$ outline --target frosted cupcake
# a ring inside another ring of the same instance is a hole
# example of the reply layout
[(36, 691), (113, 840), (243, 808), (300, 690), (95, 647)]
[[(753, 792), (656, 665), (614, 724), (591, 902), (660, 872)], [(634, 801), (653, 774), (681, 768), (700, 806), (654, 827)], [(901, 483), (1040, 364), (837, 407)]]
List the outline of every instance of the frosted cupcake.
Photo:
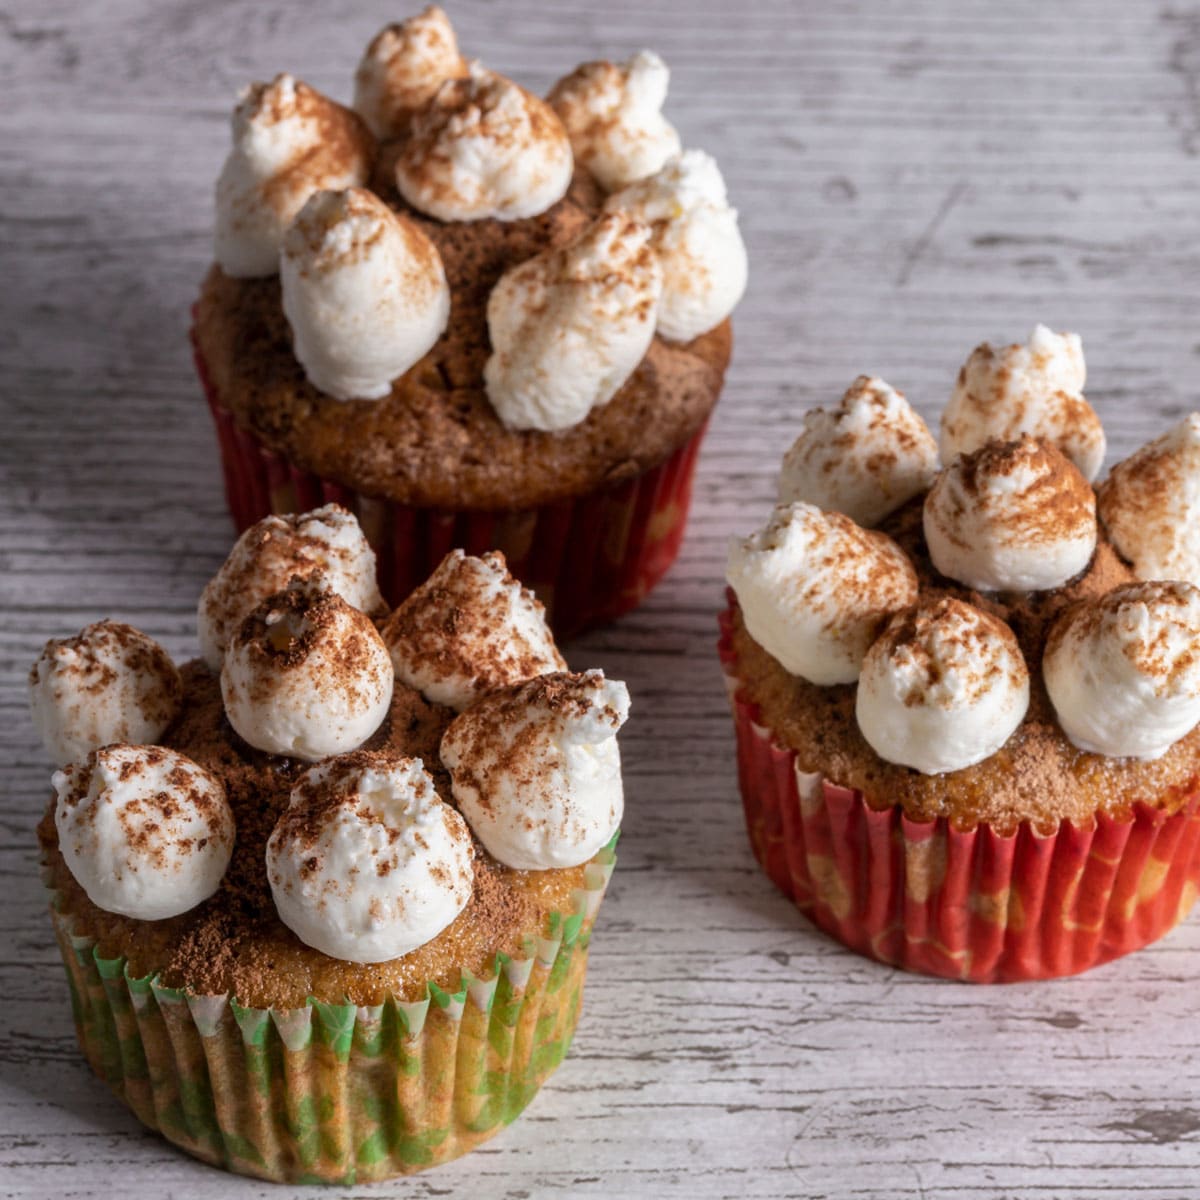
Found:
[(353, 111), (287, 75), (251, 86), (233, 116), (233, 146), (217, 187), (215, 257), (194, 315), (197, 360), (218, 427), (231, 512), (241, 529), (266, 515), (335, 500), (355, 511), (379, 556), (382, 591), (394, 602), (427, 576), (450, 548), (502, 550), (513, 573), (542, 597), (560, 634), (608, 619), (636, 605), (668, 568), (682, 538), (699, 444), (732, 352), (729, 316), (746, 286), (746, 254), (720, 171), (710, 155), (684, 148), (663, 113), (669, 70), (646, 51), (623, 63), (589, 62), (558, 83), (546, 100), (462, 55), (445, 13), (431, 8), (377, 35), (358, 66)]
[(1197, 894), (1200, 785), (1200, 579), (1189, 507), (1200, 480), (1195, 417), (1119, 466), (1094, 490), (1104, 455), (1103, 427), (1083, 395), (1084, 365), (1079, 338), (1038, 327), (1028, 345), (980, 346), (966, 363), (942, 420), (940, 446), (902, 395), (875, 377), (859, 378), (836, 409), (812, 413), (783, 463), (778, 506), (763, 529), (731, 545), (720, 649), (735, 714), (741, 788), (752, 845), (767, 873), (817, 925), (860, 953), (909, 969), (980, 982), (1042, 978), (1078, 972), (1155, 940), (1185, 915)]
[(608, 878), (623, 804), (616, 733), (629, 711), (625, 685), (565, 668), (537, 600), (507, 573), (502, 556), (452, 553), (400, 607), (388, 614), (378, 595), (373, 554), (350, 512), (330, 506), (294, 517), (269, 517), (246, 532), (200, 601), (202, 658), (177, 668), (161, 648), (131, 627), (105, 622), (45, 648), (30, 677), (34, 713), (48, 749), (60, 765), (39, 837), (82, 1050), (93, 1068), (147, 1125), (203, 1160), (267, 1180), (352, 1183), (408, 1172), (464, 1154), (517, 1115), (564, 1056), (578, 1016), (591, 929)]

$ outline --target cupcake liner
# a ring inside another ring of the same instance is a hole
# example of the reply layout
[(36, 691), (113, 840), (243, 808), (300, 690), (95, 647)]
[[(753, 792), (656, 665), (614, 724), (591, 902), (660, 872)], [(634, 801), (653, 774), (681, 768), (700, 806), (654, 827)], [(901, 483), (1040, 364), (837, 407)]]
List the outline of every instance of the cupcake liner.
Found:
[(389, 603), (397, 604), (430, 575), (448, 551), (456, 547), (476, 555), (495, 548), (503, 551), (513, 574), (536, 592), (557, 635), (564, 637), (616, 618), (641, 603), (674, 562), (682, 541), (691, 500), (694, 470), (708, 421), (663, 463), (620, 484), (554, 504), (519, 510), (475, 511), (416, 507), (368, 496), (292, 464), (241, 427), (219, 399), (192, 333), (195, 362), (214, 420), (220, 446), (228, 505), (239, 532), (271, 513), (302, 512), (332, 500), (355, 512), (377, 555), (380, 588)]
[(1194, 791), (1173, 815), (1139, 802), (1127, 821), (1098, 813), (1090, 829), (1064, 822), (1048, 837), (1024, 822), (1009, 836), (982, 825), (971, 831), (956, 830), (945, 818), (924, 822), (909, 819), (898, 803), (884, 810), (868, 805), (861, 793), (799, 769), (794, 752), (778, 744), (741, 688), (731, 642), (733, 598), (722, 616), (719, 648), (735, 723), (739, 781), (748, 832), (755, 856), (771, 880), (818, 927), (857, 953), (908, 970), (979, 983), (1048, 979), (1078, 973), (1156, 941), (1188, 914), (1200, 888), (1200, 793)]
[(52, 890), (52, 916), (67, 973), (78, 1040), (90, 1065), (142, 1122), (199, 1159), (238, 1173), (279, 1182), (352, 1184), (404, 1174), (453, 1159), (493, 1136), (521, 1112), (565, 1055), (579, 1014), (592, 926), (615, 862), (614, 839), (587, 867), (584, 887), (574, 894), (574, 913), (551, 915), (548, 936), (529, 938), (521, 956), (498, 955), (486, 977), (465, 976), (454, 994), (429, 983), (423, 1000), (364, 1006), (307, 1001), (306, 1006), (290, 1010), (244, 1007), (230, 995), (201, 995), (163, 985), (156, 975), (131, 977), (124, 958), (104, 958), (93, 938), (77, 934)]

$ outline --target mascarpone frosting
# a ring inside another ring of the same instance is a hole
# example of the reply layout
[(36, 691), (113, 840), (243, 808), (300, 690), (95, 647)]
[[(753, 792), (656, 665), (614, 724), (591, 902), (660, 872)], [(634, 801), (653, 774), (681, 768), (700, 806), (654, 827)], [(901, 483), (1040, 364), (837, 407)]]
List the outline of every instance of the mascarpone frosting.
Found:
[(376, 580), (376, 559), (354, 515), (337, 504), (329, 504), (306, 513), (268, 516), (244, 531), (224, 563), (203, 591), (196, 612), (201, 655), (212, 671), (219, 672), (228, 642), (246, 616), (269, 596), (284, 589), (292, 578), (320, 577), (325, 586), (355, 608), (374, 616), (385, 608)]
[(1200, 722), (1200, 590), (1186, 582), (1158, 581), (1123, 585), (1096, 599), (1081, 602), (1066, 610), (1051, 629), (1043, 660), (1044, 682), (1064, 733), (1080, 749), (1113, 757), (1156, 759)]
[(458, 549), (451, 551), (425, 583), (419, 586), (390, 616), (381, 630), (398, 679), (433, 701), (462, 711), (483, 695), (545, 673), (565, 670), (566, 665), (547, 626), (544, 606), (509, 573), (502, 553), (493, 551), (476, 558)]
[(463, 817), (440, 799), (420, 759), (361, 752), (313, 765), (300, 777), (266, 847), (266, 871), (280, 919), (306, 944), (334, 958), (361, 963), (381, 962), (403, 956), (434, 938), (469, 904), (473, 887), (473, 846)]
[(624, 812), (620, 757), (615, 734), (628, 717), (629, 697), (624, 683), (607, 680), (599, 670), (578, 674), (546, 674), (511, 689), (489, 694), (454, 720), (442, 738), (440, 756), (451, 774), (454, 798), (479, 840), (498, 861), (519, 870), (542, 870), (575, 866), (587, 862), (613, 838)]
[(319, 577), (296, 580), (257, 606), (236, 630), (227, 649), (221, 672), (221, 690), (227, 717), (237, 733), (252, 746), (262, 751), (313, 761), (355, 749), (374, 733), (388, 712), (393, 690), (393, 670), (387, 649), (370, 619), (324, 586)]
[(972, 452), (991, 439), (1010, 441), (1025, 433), (1052, 442), (1071, 460), (1089, 482), (1096, 477), (1104, 460), (1106, 444), (1102, 423), (1082, 394), (1087, 375), (1079, 336), (1072, 333), (1057, 334), (1043, 325), (1036, 326), (1027, 345), (994, 346), (984, 343), (975, 349), (960, 372), (951, 399), (942, 413), (941, 448), (943, 462), (950, 465), (958, 455)]
[(450, 310), (450, 293), (438, 249), (414, 222), (392, 210), (367, 189), (318, 192), (310, 197), (285, 236), (281, 262), (282, 308), (292, 328), (294, 351), (312, 385), (337, 400), (378, 399), (390, 394), (392, 383), (429, 352), (446, 327)]
[(818, 685), (852, 683), (858, 676), (863, 657), (885, 618), (917, 600), (918, 582), (914, 567), (897, 544), (881, 533), (865, 530), (840, 513), (822, 511), (809, 503), (797, 502), (776, 507), (766, 526), (744, 539), (731, 540), (726, 578), (736, 594), (748, 633), (788, 671)]
[(982, 591), (1039, 591), (1059, 587), (1086, 569), (1097, 545), (1096, 503), (1092, 488), (1070, 461), (1051, 444), (1025, 436), (1015, 442), (990, 442), (975, 452), (959, 457), (939, 475), (924, 504), (924, 534), (930, 557), (940, 574)]
[(924, 600), (913, 609), (894, 616), (864, 656), (856, 697), (856, 717), (864, 738), (883, 759), (930, 774), (959, 770), (989, 757), (1005, 743), (1023, 719), (1029, 705), (1029, 675), (1016, 638), (1005, 623), (958, 599), (943, 597)]
[(445, 81), (429, 104), (416, 114), (395, 163), (396, 186), (406, 201), (420, 211), (443, 221), (470, 221), (490, 218), (505, 221), (531, 217), (546, 211), (564, 197), (571, 180), (573, 161), (569, 138), (550, 105), (506, 78), (473, 63), (468, 78)]
[(61, 853), (72, 875), (98, 908), (141, 920), (161, 920), (187, 911), (217, 891), (230, 859), (235, 839), (234, 820), (221, 784), (192, 760), (164, 747), (115, 744), (91, 752), (86, 759), (53, 774), (56, 797), (55, 820)]
[(804, 430), (784, 456), (778, 490), (779, 504), (804, 501), (823, 509), (840, 512), (866, 528), (873, 526), (931, 484), (937, 471), (938, 445), (921, 417), (911, 408), (904, 396), (881, 379), (863, 375), (854, 381), (835, 410), (815, 409), (804, 415)]
[(216, 185), (215, 259), (227, 275), (238, 277), (266, 276), (277, 272), (284, 232), (314, 190), (345, 188), (364, 184), (369, 176), (374, 149), (369, 133), (356, 115), (290, 75), (281, 73), (270, 83), (254, 83), (245, 90), (231, 120), (233, 144)]
[(663, 273), (650, 244), (649, 228), (615, 211), (600, 218), (569, 245), (545, 251), (509, 270), (493, 288), (486, 313), (493, 352), (485, 364), (484, 377), (489, 400), (503, 424), (510, 429), (561, 430), (577, 425), (595, 408), (608, 403), (646, 355), (655, 331), (655, 310), (663, 289)]
[(404, 132), (413, 113), (430, 101), (444, 81), (468, 75), (468, 63), (460, 54), (455, 32), (445, 12), (437, 5), (429, 5), (421, 13), (383, 28), (368, 45), (356, 71), (354, 107), (377, 137), (388, 138)]
[(654, 52), (644, 49), (620, 65), (607, 61), (586, 62), (556, 84), (547, 98), (567, 129), (575, 158), (610, 192), (651, 175), (681, 150), (679, 135), (661, 113), (668, 91), (669, 71), (664, 61)]
[(1099, 512), (1112, 543), (1141, 579), (1182, 580), (1200, 586), (1200, 413), (1192, 413), (1167, 433), (1154, 440), (1114, 467), (1097, 491)]
[(704, 152), (692, 150), (670, 159), (658, 172), (609, 196), (606, 211), (620, 211), (652, 227), (652, 244), (663, 265), (664, 279), (657, 317), (658, 332), (669, 340), (687, 342), (716, 327), (732, 312), (744, 293), (748, 274), (746, 250), (739, 231), (736, 212), (727, 202), (725, 183), (714, 159)]
[(177, 717), (183, 691), (179, 673), (164, 649), (155, 640), (126, 624), (108, 620), (88, 625), (76, 636), (48, 641), (29, 675), (29, 693), (33, 722), (49, 755), (58, 766), (82, 759), (99, 747), (118, 742), (141, 744), (155, 741)]

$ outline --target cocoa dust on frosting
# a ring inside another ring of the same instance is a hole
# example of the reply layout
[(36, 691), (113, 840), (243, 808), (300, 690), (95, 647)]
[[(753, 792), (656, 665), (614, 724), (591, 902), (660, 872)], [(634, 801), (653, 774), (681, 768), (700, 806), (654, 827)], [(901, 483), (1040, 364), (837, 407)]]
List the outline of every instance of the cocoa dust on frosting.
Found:
[(375, 617), (386, 609), (376, 581), (376, 558), (354, 516), (338, 504), (328, 504), (305, 513), (267, 516), (244, 532), (216, 574), (203, 589), (196, 613), (201, 655), (214, 671), (219, 671), (228, 643), (246, 616), (268, 596), (287, 587), (292, 579), (309, 579), (319, 575), (327, 587), (355, 607)]
[(28, 679), (33, 721), (52, 756), (59, 766), (85, 757), (89, 751), (110, 742), (152, 742), (174, 719), (179, 710), (181, 687), (178, 672), (163, 647), (140, 631), (122, 622), (106, 620), (91, 624), (72, 637), (50, 640), (32, 667)]
[(507, 270), (549, 248), (564, 246), (600, 215), (604, 198), (593, 181), (579, 173), (565, 198), (543, 215), (516, 221), (439, 222), (406, 208), (387, 179), (387, 146), (372, 186), (385, 202), (418, 224), (438, 250), (453, 298), (449, 326), (432, 350), (379, 401), (345, 403), (323, 394), (307, 380), (293, 352), (291, 330), (281, 308), (279, 278), (232, 279), (215, 267), (206, 279), (196, 314), (196, 340), (220, 403), (272, 449), (322, 477), (398, 503), (447, 508), (514, 509), (533, 507), (625, 481), (659, 464), (702, 426), (717, 399), (732, 350), (732, 328), (727, 321), (685, 345), (654, 338), (644, 359), (609, 404), (595, 408), (576, 426), (551, 433), (506, 429), (487, 398), (483, 370), (490, 354), (485, 310), (493, 287)]
[(370, 617), (346, 603), (317, 577), (293, 580), (286, 589), (267, 598), (245, 618), (229, 645), (221, 670), (221, 688), (229, 721), (243, 738), (260, 750), (290, 754), (311, 761), (353, 750), (362, 744), (384, 717), (393, 687), (393, 671), (387, 651)]
[(942, 594), (962, 600), (1005, 622), (1016, 636), (1031, 677), (1030, 704), (1024, 720), (1005, 744), (987, 760), (948, 775), (929, 775), (880, 759), (863, 737), (855, 719), (856, 686), (817, 687), (789, 673), (748, 635), (737, 611), (733, 623), (732, 646), (744, 694), (760, 708), (761, 718), (798, 757), (798, 768), (862, 792), (869, 805), (874, 797), (886, 798), (878, 807), (900, 805), (912, 820), (946, 817), (963, 830), (985, 822), (1003, 834), (1026, 819), (1042, 832), (1052, 832), (1063, 819), (1085, 827), (1099, 810), (1122, 818), (1141, 797), (1153, 796), (1166, 812), (1183, 803), (1195, 787), (1200, 761), (1200, 730), (1194, 729), (1154, 762), (1110, 758), (1078, 750), (1063, 734), (1041, 680), (1044, 645), (1056, 616), (1075, 601), (1101, 596), (1135, 577), (1102, 534), (1089, 569), (1062, 587), (1038, 593), (981, 593), (941, 577), (930, 561), (922, 532), (922, 497), (916, 498), (879, 526), (904, 549), (917, 572), (922, 599)]
[(414, 113), (431, 100), (445, 79), (464, 77), (469, 65), (459, 52), (456, 35), (444, 11), (436, 5), (429, 5), (421, 13), (385, 27), (368, 44), (355, 74), (355, 108), (378, 137), (385, 138), (402, 134)]
[(924, 524), (927, 547), (936, 566), (947, 576), (979, 589), (1036, 591), (1060, 585), (1086, 568), (1096, 547), (1096, 499), (1091, 487), (1070, 460), (1052, 444), (1025, 435), (1014, 441), (991, 440), (975, 451), (960, 456), (937, 476), (925, 500)]
[[(428, 981), (456, 990), (465, 971), (481, 977), (493, 968), (497, 952), (525, 958), (551, 913), (576, 912), (589, 861), (613, 837), (620, 814), (621, 784), (614, 726), (575, 718), (562, 703), (550, 708), (567, 726), (543, 719), (550, 685), (529, 692), (530, 751), (540, 739), (551, 762), (561, 736), (569, 744), (561, 786), (541, 789), (539, 815), (549, 834), (540, 863), (521, 862), (490, 834), (487, 844), (458, 805), (442, 741), (457, 714), (393, 678), (392, 661), (374, 620), (330, 589), (328, 570), (316, 570), (269, 596), (241, 621), (217, 674), (199, 659), (182, 668), (180, 707), (153, 745), (93, 745), (54, 778), (57, 795), (39, 829), (51, 885), (76, 932), (96, 938), (104, 954), (127, 957), (130, 972), (201, 993), (230, 993), (245, 1005), (295, 1007), (309, 997), (373, 1005), (388, 996), (418, 1000)], [(465, 643), (457, 662), (467, 718), (491, 691), (564, 666), (537, 601), (506, 572), (500, 554), (476, 558), (455, 552), (442, 563), (407, 632), (410, 663), (451, 658), (455, 636)], [(241, 573), (254, 593), (256, 555), (265, 567), (279, 567), (278, 519), (269, 518), (242, 537), (218, 577)], [(583, 846), (572, 807), (602, 791), (612, 820)], [(352, 515), (341, 513), (349, 524), (332, 543), (321, 541), (325, 569), (362, 533)], [(599, 688), (626, 714), (626, 685), (606, 680)], [(296, 523), (339, 515), (327, 509), (299, 517)], [(522, 814), (501, 821), (512, 833)], [(454, 765), (473, 765), (470, 751)]]
[(437, 702), (461, 709), (483, 694), (566, 666), (546, 623), (544, 605), (509, 573), (503, 553), (489, 552), (477, 558), (457, 550), (448, 555), (425, 583), (416, 588), (382, 625), (382, 634), (391, 654), (398, 678)]
[[(234, 278), (216, 265), (206, 280), (195, 314), (195, 344), (214, 398), (243, 428), (300, 468), (368, 495), (408, 505), (496, 511), (541, 507), (622, 483), (664, 462), (701, 429), (719, 394), (732, 347), (727, 316), (745, 287), (745, 251), (716, 164), (700, 151), (688, 151), (646, 181), (644, 201), (654, 207), (655, 247), (672, 282), (657, 306), (659, 334), (607, 404), (597, 404), (569, 429), (506, 428), (489, 401), (482, 374), (490, 352), (487, 301), (498, 279), (530, 258), (565, 247), (602, 214), (607, 196), (585, 166), (573, 164), (569, 139), (551, 105), (474, 63), (466, 73), (445, 13), (433, 8), (384, 32), (369, 46), (360, 71), (360, 107), (378, 131), (395, 135), (380, 143), (369, 187), (384, 204), (417, 224), (437, 250), (452, 298), (449, 325), (416, 363), (390, 361), (364, 384), (345, 370), (337, 376), (307, 374), (294, 353), (293, 332), (281, 307), (276, 260), (257, 278)], [(610, 118), (636, 134), (655, 87), (665, 86), (665, 66), (643, 53), (627, 64), (638, 102)]]
[[(183, 915), (156, 922), (138, 921), (96, 908), (67, 869), (58, 851), (52, 811), (43, 819), (38, 831), (64, 911), (72, 913), (79, 931), (97, 937), (102, 954), (126, 953), (131, 977), (157, 969), (165, 986), (188, 987), (199, 993), (230, 993), (247, 1005), (301, 1006), (308, 995), (368, 1004), (381, 1002), (389, 993), (407, 1001), (421, 998), (427, 979), (451, 989), (457, 987), (460, 969), (482, 974), (497, 951), (520, 953), (521, 939), (551, 911), (571, 910), (571, 891), (583, 885), (583, 869), (528, 873), (505, 869), (477, 845), (473, 897), (464, 911), (442, 934), (402, 958), (369, 966), (345, 962), (309, 950), (283, 924), (276, 912), (264, 864), (266, 843), (308, 763), (257, 752), (240, 740), (225, 720), (217, 679), (200, 662), (183, 667), (183, 714), (163, 739), (163, 745), (181, 752), (221, 782), (236, 822), (237, 837), (229, 868), (213, 897)], [(438, 745), (454, 714), (404, 687), (397, 688), (386, 720), (364, 747), (368, 751), (421, 758), (432, 774), (440, 796), (451, 799), (450, 779), (438, 760)]]

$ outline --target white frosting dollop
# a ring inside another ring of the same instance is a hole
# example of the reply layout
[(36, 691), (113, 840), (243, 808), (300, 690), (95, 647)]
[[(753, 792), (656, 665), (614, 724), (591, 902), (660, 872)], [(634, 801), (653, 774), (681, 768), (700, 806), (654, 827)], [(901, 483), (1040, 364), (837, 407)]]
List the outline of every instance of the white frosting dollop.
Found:
[(319, 576), (309, 580), (297, 579), (254, 609), (235, 632), (227, 648), (221, 672), (221, 690), (227, 717), (237, 733), (256, 749), (312, 761), (355, 749), (374, 733), (388, 713), (395, 679), (387, 648), (369, 618), (327, 589)]
[(667, 64), (653, 51), (642, 50), (620, 65), (607, 61), (586, 62), (556, 84), (547, 98), (568, 131), (575, 157), (608, 192), (655, 174), (673, 156), (681, 152), (679, 135), (662, 114), (670, 80)]
[(704, 152), (692, 150), (670, 159), (660, 171), (611, 195), (606, 202), (607, 211), (621, 211), (653, 228), (652, 245), (663, 263), (664, 280), (657, 318), (658, 332), (667, 339), (686, 342), (716, 327), (732, 312), (744, 293), (748, 275), (747, 253), (738, 228), (737, 211), (728, 205), (725, 184), (715, 160)]
[(384, 138), (401, 134), (406, 128), (411, 115), (427, 103), (447, 79), (464, 77), (468, 70), (467, 62), (460, 53), (455, 32), (445, 12), (437, 5), (429, 5), (419, 14), (383, 28), (369, 44), (356, 70), (354, 107), (377, 137)]
[(384, 398), (391, 390), (392, 383), (431, 350), (446, 327), (450, 310), (450, 293), (438, 249), (414, 222), (392, 211), (382, 200), (363, 188), (340, 192), (322, 191), (311, 196), (285, 236), (281, 261), (282, 307), (292, 329), (294, 351), (312, 385), (337, 400)]
[(306, 944), (336, 959), (370, 964), (397, 958), (427, 943), (451, 923), (470, 901), (473, 887), (473, 846), (463, 817), (440, 799), (420, 759), (361, 752), (312, 766), (301, 776), (267, 843), (266, 869), (276, 908), (282, 921)]
[(864, 530), (839, 512), (824, 512), (810, 504), (798, 502), (776, 507), (767, 525), (744, 539), (731, 540), (726, 578), (736, 594), (748, 634), (787, 670), (820, 686), (852, 682), (858, 677), (863, 657), (885, 618), (917, 600), (918, 580), (911, 562), (897, 544), (880, 532)]
[(276, 274), (285, 230), (314, 190), (364, 185), (369, 175), (373, 150), (369, 133), (355, 114), (285, 73), (268, 83), (253, 83), (244, 92), (232, 118), (233, 145), (220, 174), (216, 188), (215, 258), (226, 274), (240, 278)]
[(442, 738), (440, 756), (451, 774), (454, 797), (476, 836), (496, 860), (519, 870), (543, 870), (584, 864), (612, 839), (624, 812), (619, 750), (615, 735), (628, 716), (629, 698), (625, 683), (607, 680), (600, 671), (543, 675), (511, 689), (489, 694), (455, 719)]
[(293, 577), (310, 578), (319, 575), (325, 586), (355, 608), (374, 616), (385, 607), (376, 581), (376, 557), (353, 514), (339, 505), (329, 504), (303, 514), (270, 515), (244, 531), (224, 563), (202, 592), (197, 611), (198, 634), (202, 657), (213, 672), (219, 672), (228, 642), (245, 617), (269, 596), (284, 589)]
[(1200, 413), (1192, 413), (1167, 433), (1154, 440), (1114, 467), (1098, 491), (1099, 513), (1113, 544), (1141, 579), (1182, 580), (1200, 586)]
[(450, 552), (425, 583), (419, 586), (389, 617), (382, 631), (398, 679), (433, 701), (462, 711), (483, 695), (545, 673), (565, 670), (566, 666), (547, 624), (543, 605), (508, 572), (504, 555), (493, 551), (476, 558), (457, 549)]
[(924, 501), (924, 535), (931, 559), (940, 574), (982, 591), (1038, 591), (1058, 587), (1083, 571), (1091, 561), (1098, 537), (1095, 494), (1071, 461), (1051, 444), (1025, 436), (1016, 442), (989, 442), (979, 450), (957, 459), (941, 473)]
[(833, 410), (815, 409), (804, 415), (804, 430), (784, 456), (778, 488), (778, 503), (805, 501), (823, 509), (841, 512), (863, 527), (871, 527), (914, 496), (930, 487), (937, 471), (938, 445), (921, 417), (911, 408), (904, 396), (878, 377), (859, 376)]
[(1080, 749), (1112, 757), (1156, 759), (1200, 722), (1200, 590), (1186, 582), (1158, 581), (1123, 585), (1098, 598), (1073, 605), (1057, 620), (1050, 633), (1043, 660), (1044, 683), (1065, 735)]
[(574, 164), (570, 142), (556, 114), (547, 103), (506, 78), (473, 64), (467, 78), (449, 80), (441, 86), (431, 102), (413, 117), (408, 137), (400, 148), (395, 164), (396, 186), (406, 201), (418, 210), (443, 221), (469, 221), (490, 218), (508, 222), (541, 214), (562, 199), (570, 184)]
[(85, 758), (90, 751), (114, 742), (154, 743), (179, 713), (182, 694), (181, 676), (164, 649), (155, 640), (126, 624), (107, 620), (87, 626), (76, 636), (48, 641), (28, 675), (32, 720), (50, 757), (58, 766)]
[(1080, 337), (1073, 333), (1058, 334), (1039, 323), (1026, 346), (1015, 344), (996, 348), (986, 342), (975, 349), (959, 373), (951, 398), (942, 414), (940, 443), (943, 463), (951, 464), (958, 455), (972, 452), (991, 439), (1010, 441), (1025, 433), (1054, 443), (1076, 466), (1089, 482), (1096, 477), (1103, 462), (1106, 445), (1102, 422), (1082, 394), (1086, 373)]
[(231, 857), (235, 838), (235, 823), (221, 784), (193, 761), (163, 746), (107, 745), (52, 776), (57, 796), (55, 819), (61, 853), (70, 872), (98, 908), (141, 920), (161, 920), (187, 911), (217, 891)]
[(863, 736), (881, 758), (929, 774), (959, 770), (991, 756), (1006, 742), (1028, 711), (1030, 689), (1028, 672), (1015, 636), (1006, 624), (959, 600), (944, 596), (894, 616), (865, 655), (856, 696), (856, 717)]
[(486, 313), (492, 350), (483, 375), (489, 399), (504, 426), (512, 429), (561, 430), (579, 424), (594, 408), (607, 404), (632, 374), (647, 352), (655, 332), (655, 308), (663, 289), (663, 275), (646, 226), (616, 212), (604, 215), (567, 246), (550, 249), (512, 268), (494, 285)]

